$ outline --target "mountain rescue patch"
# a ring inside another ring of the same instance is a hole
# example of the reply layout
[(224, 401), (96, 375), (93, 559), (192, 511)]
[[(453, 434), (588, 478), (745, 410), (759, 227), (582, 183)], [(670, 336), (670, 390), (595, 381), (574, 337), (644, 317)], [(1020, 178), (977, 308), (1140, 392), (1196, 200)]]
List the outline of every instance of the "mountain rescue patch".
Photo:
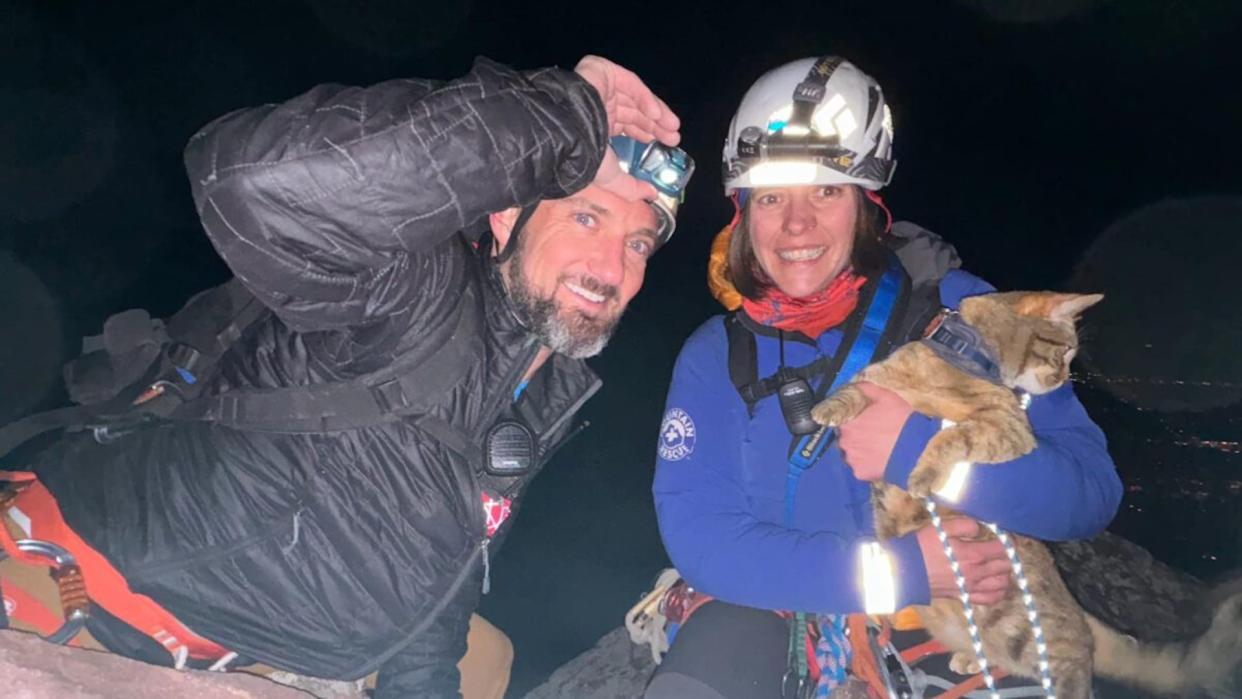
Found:
[(662, 422), (658, 452), (660, 457), (667, 461), (677, 461), (688, 457), (693, 451), (696, 438), (696, 430), (694, 422), (686, 412), (679, 408), (671, 408), (666, 413)]

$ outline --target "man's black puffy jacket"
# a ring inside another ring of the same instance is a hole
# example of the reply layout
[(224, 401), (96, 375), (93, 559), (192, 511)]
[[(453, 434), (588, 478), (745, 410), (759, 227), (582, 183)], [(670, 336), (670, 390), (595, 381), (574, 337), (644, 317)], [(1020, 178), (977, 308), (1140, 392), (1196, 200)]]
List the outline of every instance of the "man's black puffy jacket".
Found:
[[(184, 156), (200, 217), (211, 240), (238, 278), (275, 313), (250, 328), (221, 361), (214, 388), (307, 385), (360, 377), (397, 362), (412, 366), (445, 341), (466, 298), (482, 329), (463, 350), (457, 378), (433, 412), (476, 443), (501, 414), (518, 408), (548, 448), (566, 435), (571, 417), (600, 384), (582, 362), (555, 356), (538, 372), (514, 408), (513, 394), (539, 346), (517, 322), (502, 287), (461, 230), (476, 229), (487, 213), (568, 195), (590, 183), (606, 145), (606, 117), (597, 92), (574, 73), (555, 69), (519, 73), (480, 58), (468, 75), (450, 83), (400, 79), (365, 89), (324, 85), (286, 103), (238, 111), (216, 120), (191, 139)], [(328, 678), (353, 679), (380, 668), (380, 696), (455, 696), (468, 616), (477, 603), (487, 545), (478, 466), (409, 420), (331, 433), (291, 434), (237, 430), (209, 422), (168, 422), (104, 446), (87, 439), (68, 439), (44, 454), (37, 469), (75, 531), (107, 557), (138, 592), (151, 597), (200, 634), (241, 654), (287, 670)]]

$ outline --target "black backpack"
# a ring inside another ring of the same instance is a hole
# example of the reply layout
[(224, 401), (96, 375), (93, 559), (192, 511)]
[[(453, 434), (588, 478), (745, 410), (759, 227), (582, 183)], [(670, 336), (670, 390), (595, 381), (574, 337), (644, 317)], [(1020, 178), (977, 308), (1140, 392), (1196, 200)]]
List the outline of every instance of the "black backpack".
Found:
[[(73, 405), (25, 417), (0, 428), (0, 458), (37, 436), (54, 430), (91, 431), (99, 442), (107, 442), (151, 422), (165, 419), (206, 420), (244, 429), (284, 432), (329, 432), (421, 416), (452, 387), (479, 349), (471, 340), (479, 334), (479, 294), (469, 286), (456, 308), (456, 323), (435, 346), (434, 352), (413, 365), (395, 364), (353, 380), (277, 388), (239, 388), (211, 394), (204, 391), (221, 357), (249, 329), (272, 312), (237, 280), (233, 279), (196, 295), (167, 320), (152, 318), (146, 310), (132, 309), (112, 315), (104, 323), (101, 335), (84, 337), (81, 355), (64, 365), (65, 387)], [(427, 427), (442, 433), (453, 428), (436, 423)]]

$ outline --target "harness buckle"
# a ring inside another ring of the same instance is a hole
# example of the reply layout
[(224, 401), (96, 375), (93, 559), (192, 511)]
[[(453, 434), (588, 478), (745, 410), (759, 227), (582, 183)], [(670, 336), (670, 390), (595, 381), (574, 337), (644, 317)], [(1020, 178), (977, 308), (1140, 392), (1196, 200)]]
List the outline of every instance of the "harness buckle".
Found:
[(955, 314), (951, 309), (944, 308), (934, 315), (922, 333), (921, 338), (926, 339), (931, 338), (940, 328), (948, 317)]

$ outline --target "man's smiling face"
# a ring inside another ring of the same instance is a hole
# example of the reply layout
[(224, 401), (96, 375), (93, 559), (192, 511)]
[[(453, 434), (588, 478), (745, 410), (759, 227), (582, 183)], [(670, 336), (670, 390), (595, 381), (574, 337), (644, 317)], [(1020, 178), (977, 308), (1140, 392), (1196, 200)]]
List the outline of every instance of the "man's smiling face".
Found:
[[(656, 248), (658, 219), (650, 205), (642, 201), (630, 201), (592, 184), (570, 198), (542, 201), (517, 238), (515, 251), (500, 267), (508, 289), (519, 310), (543, 344), (558, 353), (577, 358), (593, 356), (604, 348), (626, 306), (642, 286), (647, 260)], [(502, 243), (510, 240), (506, 231)]]

